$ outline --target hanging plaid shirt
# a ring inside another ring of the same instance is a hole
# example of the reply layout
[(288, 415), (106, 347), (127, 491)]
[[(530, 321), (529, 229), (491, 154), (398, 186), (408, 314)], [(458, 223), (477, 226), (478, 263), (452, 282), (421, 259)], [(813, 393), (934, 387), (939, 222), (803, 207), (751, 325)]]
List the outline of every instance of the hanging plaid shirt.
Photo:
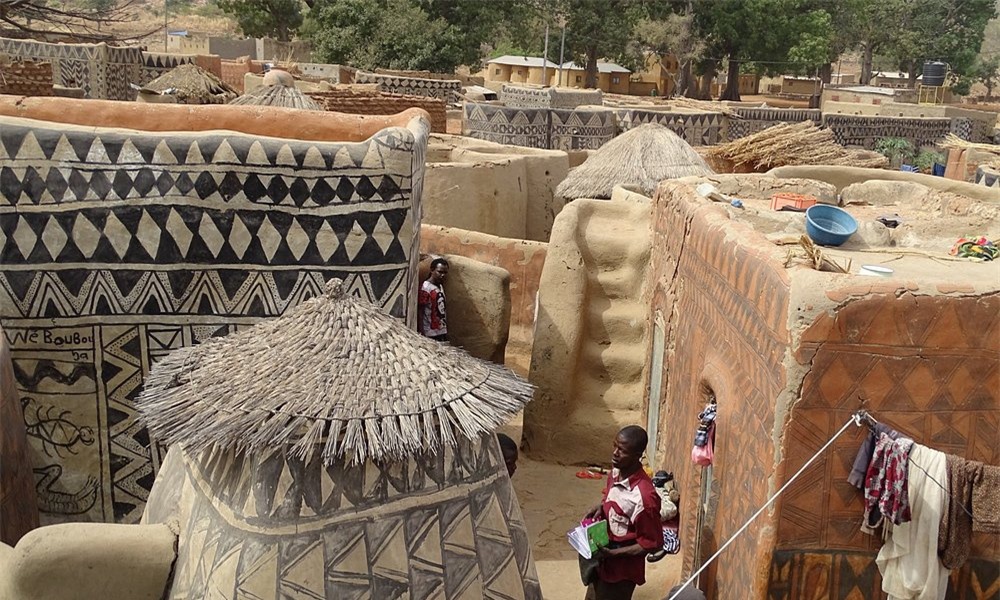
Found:
[(865, 523), (871, 526), (877, 525), (870, 520), (875, 509), (896, 525), (911, 521), (911, 516), (908, 501), (907, 471), (909, 454), (914, 441), (906, 438), (893, 439), (883, 432), (876, 443), (871, 462), (868, 467), (865, 483)]

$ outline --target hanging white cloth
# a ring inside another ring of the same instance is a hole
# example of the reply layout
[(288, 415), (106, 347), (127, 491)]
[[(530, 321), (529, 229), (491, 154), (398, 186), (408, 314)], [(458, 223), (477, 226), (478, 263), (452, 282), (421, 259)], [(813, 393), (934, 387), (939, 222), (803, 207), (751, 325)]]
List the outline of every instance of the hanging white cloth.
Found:
[(876, 558), (877, 565), (882, 575), (882, 590), (889, 595), (889, 600), (944, 600), (947, 589), (949, 571), (939, 560), (937, 550), (939, 526), (942, 516), (947, 510), (948, 501), (946, 457), (944, 453), (914, 443), (909, 456), (910, 460), (907, 471), (908, 483), (908, 497), (911, 510), (911, 521), (894, 527)]

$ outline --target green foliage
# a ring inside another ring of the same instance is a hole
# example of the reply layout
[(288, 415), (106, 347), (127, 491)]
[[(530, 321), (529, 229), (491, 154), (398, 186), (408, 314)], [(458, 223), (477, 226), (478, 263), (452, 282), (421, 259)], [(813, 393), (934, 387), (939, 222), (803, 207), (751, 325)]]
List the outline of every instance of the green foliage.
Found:
[(234, 17), (244, 35), (251, 37), (271, 37), (283, 41), (289, 41), (303, 22), (302, 8), (299, 0), (219, 0), (218, 5), (221, 10)]
[(628, 0), (563, 0), (561, 8), (567, 19), (566, 44), (567, 57), (572, 57), (577, 64), (587, 69), (586, 87), (596, 87), (597, 70), (596, 65), (597, 60), (603, 58), (615, 61), (626, 67), (636, 67), (642, 60), (638, 47), (629, 45), (634, 38), (634, 30), (640, 19), (646, 14), (644, 4)]
[(874, 150), (879, 153), (887, 157), (894, 167), (905, 164), (914, 159), (916, 151), (912, 143), (903, 138), (893, 137), (881, 138), (875, 145)]
[(945, 164), (947, 160), (943, 153), (928, 149), (924, 149), (919, 152), (914, 160), (914, 165), (919, 168), (922, 173), (930, 173), (934, 164)]

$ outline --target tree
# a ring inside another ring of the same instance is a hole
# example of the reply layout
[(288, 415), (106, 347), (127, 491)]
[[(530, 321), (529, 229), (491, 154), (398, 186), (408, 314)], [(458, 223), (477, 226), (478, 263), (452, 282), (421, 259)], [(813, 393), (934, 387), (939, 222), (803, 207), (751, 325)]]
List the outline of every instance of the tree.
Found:
[[(74, 6), (51, 3), (46, 0), (0, 0), (0, 22), (25, 34), (42, 36), (51, 33), (63, 33), (70, 30), (73, 38), (94, 41), (107, 40), (108, 36), (100, 34), (101, 25), (134, 23), (137, 0), (94, 0), (81, 6)], [(143, 33), (135, 36), (137, 38), (148, 34)]]
[(720, 99), (739, 101), (739, 77), (742, 64), (751, 62), (756, 70), (767, 72), (787, 71), (790, 60), (794, 60), (793, 70), (816, 68), (824, 62), (829, 54), (829, 46), (831, 22), (829, 14), (811, 6), (807, 0), (717, 0), (694, 3), (695, 23), (708, 43), (709, 51), (727, 59), (727, 83)]
[(585, 88), (597, 88), (598, 67), (597, 62), (599, 58), (607, 58), (628, 64), (636, 64), (637, 58), (634, 52), (629, 52), (636, 24), (644, 14), (644, 4), (628, 0), (565, 0), (562, 7), (567, 22), (566, 35), (566, 51), (577, 57), (577, 62), (585, 64)]
[(226, 13), (234, 17), (244, 35), (251, 37), (271, 37), (281, 41), (289, 41), (303, 23), (303, 18), (300, 1), (296, 0), (218, 0), (218, 6)]
[(672, 55), (678, 60), (679, 68), (674, 83), (674, 94), (685, 96), (695, 95), (693, 71), (695, 61), (703, 56), (706, 47), (695, 28), (694, 16), (690, 1), (681, 4), (665, 15), (645, 17), (638, 22), (635, 31), (636, 38), (642, 47), (657, 54), (661, 57)]

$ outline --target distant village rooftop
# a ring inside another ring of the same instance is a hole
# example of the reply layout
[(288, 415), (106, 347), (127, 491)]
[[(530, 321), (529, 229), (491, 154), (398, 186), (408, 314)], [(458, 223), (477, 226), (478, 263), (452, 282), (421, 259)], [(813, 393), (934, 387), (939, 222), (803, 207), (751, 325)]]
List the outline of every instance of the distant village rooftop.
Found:
[[(631, 73), (631, 71), (613, 62), (597, 61), (598, 73)], [(585, 67), (576, 65), (574, 61), (570, 61), (562, 64), (562, 68), (568, 70), (586, 70)]]
[(559, 66), (555, 63), (539, 57), (534, 57), (511, 55), (505, 55), (487, 61), (487, 64), (496, 64), (513, 66), (540, 67), (544, 66), (555, 69)]

